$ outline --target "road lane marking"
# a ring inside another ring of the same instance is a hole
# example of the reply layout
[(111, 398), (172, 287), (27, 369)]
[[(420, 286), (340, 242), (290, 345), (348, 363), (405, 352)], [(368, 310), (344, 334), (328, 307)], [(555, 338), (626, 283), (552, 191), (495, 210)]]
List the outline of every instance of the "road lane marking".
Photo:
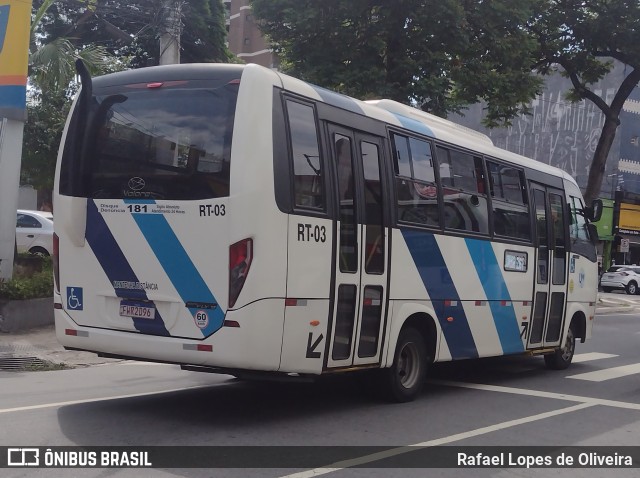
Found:
[(627, 409), (640, 411), (640, 403), (625, 402), (598, 398), (543, 391), (528, 389), (524, 389), (500, 386), (441, 380), (429, 380), (428, 383), (454, 387), (513, 394), (560, 400), (577, 402), (594, 405), (600, 405), (615, 408)]
[(612, 354), (600, 353), (594, 352), (589, 353), (575, 354), (572, 360), (572, 363), (580, 363), (588, 361), (600, 360), (602, 359), (618, 357), (618, 355)]
[(55, 408), (64, 406), (82, 404), (131, 398), (150, 396), (188, 390), (201, 389), (223, 386), (230, 385), (226, 383), (219, 383), (221, 384), (201, 385), (163, 390), (159, 391), (146, 392), (114, 396), (93, 398), (59, 402), (55, 402), (36, 405), (17, 407), (12, 408), (0, 409), (0, 414), (34, 410), (50, 408)]
[(432, 447), (444, 445), (493, 432), (513, 427), (588, 408), (594, 406), (594, 404), (588, 403), (580, 403), (569, 407), (512, 420), (452, 435), (415, 444), (391, 449), (348, 460), (341, 461), (322, 467), (282, 476), (281, 478), (310, 478), (342, 470), (348, 468), (365, 465), (369, 463), (415, 451), (418, 448)]
[(568, 376), (568, 378), (597, 382), (601, 382), (607, 380), (614, 379), (626, 376), (640, 373), (640, 363), (610, 368), (589, 372)]
[(453, 387), (530, 396), (575, 402), (579, 402), (577, 405), (493, 425), (445, 437), (403, 447), (395, 448), (381, 452), (368, 455), (350, 460), (346, 460), (330, 464), (325, 467), (308, 470), (280, 477), (281, 478), (310, 478), (342, 470), (346, 468), (363, 465), (383, 459), (414, 451), (416, 447), (429, 447), (443, 445), (504, 429), (592, 407), (598, 405), (640, 411), (640, 404), (558, 393), (491, 385), (441, 380), (429, 380), (428, 383)]

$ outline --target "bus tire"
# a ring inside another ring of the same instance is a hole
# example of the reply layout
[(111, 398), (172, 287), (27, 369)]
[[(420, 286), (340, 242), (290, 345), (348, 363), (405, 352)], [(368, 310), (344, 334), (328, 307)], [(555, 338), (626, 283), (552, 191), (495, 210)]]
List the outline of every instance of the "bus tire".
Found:
[(402, 330), (399, 335), (392, 366), (383, 370), (384, 384), (384, 391), (388, 400), (395, 402), (406, 402), (414, 400), (422, 390), (426, 376), (428, 358), (424, 338), (416, 329), (409, 327)]
[(567, 337), (563, 346), (551, 354), (545, 355), (544, 358), (546, 367), (553, 370), (563, 370), (569, 367), (572, 361), (575, 350), (575, 335), (572, 324), (567, 333)]

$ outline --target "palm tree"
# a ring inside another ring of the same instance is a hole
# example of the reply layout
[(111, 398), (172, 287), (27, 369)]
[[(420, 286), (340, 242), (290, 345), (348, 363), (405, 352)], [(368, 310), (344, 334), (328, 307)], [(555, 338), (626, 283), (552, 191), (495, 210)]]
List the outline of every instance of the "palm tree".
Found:
[[(28, 79), (29, 83), (28, 91), (29, 99), (27, 103), (28, 118), (25, 124), (21, 168), (21, 184), (30, 184), (37, 188), (41, 197), (50, 200), (58, 148), (72, 96), (76, 88), (70, 88), (75, 77), (75, 60), (81, 58), (92, 74), (99, 74), (124, 68), (125, 63), (117, 59), (104, 48), (96, 45), (89, 45), (81, 49), (74, 45), (75, 39), (62, 36), (46, 42), (42, 33), (43, 20), (57, 0), (44, 0), (33, 15), (30, 33), (30, 43)], [(96, 0), (85, 0), (88, 10)], [(91, 11), (87, 10), (86, 14), (90, 15)]]
[[(75, 63), (76, 59), (82, 59), (91, 74), (100, 74), (117, 69), (121, 69), (123, 65), (118, 68), (118, 60), (103, 47), (95, 45), (88, 45), (81, 49), (74, 46), (72, 39), (65, 37), (56, 38), (46, 43), (42, 43), (38, 38), (37, 31), (49, 9), (58, 0), (44, 0), (34, 15), (30, 30), (29, 79), (30, 84), (42, 93), (57, 95), (64, 94), (71, 82), (75, 77)], [(88, 10), (95, 8), (93, 0), (86, 0)]]

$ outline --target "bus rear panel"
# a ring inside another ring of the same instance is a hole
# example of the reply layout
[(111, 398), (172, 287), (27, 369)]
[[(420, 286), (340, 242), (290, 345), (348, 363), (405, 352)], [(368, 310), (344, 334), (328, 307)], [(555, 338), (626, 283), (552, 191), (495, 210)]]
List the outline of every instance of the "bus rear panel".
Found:
[[(56, 319), (59, 339), (63, 345), (113, 355), (171, 362), (275, 370), (279, 367), (281, 336), (272, 330), (282, 330), (284, 286), (286, 243), (286, 231), (243, 219), (258, 201), (263, 209), (275, 208), (273, 188), (262, 181), (232, 187), (232, 149), (237, 151), (238, 170), (253, 169), (258, 177), (270, 177), (270, 169), (259, 171), (271, 161), (269, 131), (253, 134), (254, 144), (246, 144), (246, 133), (239, 145), (233, 147), (235, 111), (240, 98), (257, 94), (250, 78), (242, 96), (244, 69), (238, 66), (185, 66), (142, 69), (93, 79), (91, 98), (78, 97), (66, 131), (57, 173), (56, 229), (59, 264), (57, 278)], [(246, 282), (266, 267), (283, 278), (264, 285)], [(268, 103), (254, 113), (266, 124), (271, 118), (271, 108)], [(280, 326), (259, 317), (280, 317)], [(248, 349), (261, 357), (259, 365)], [(273, 85), (262, 87), (271, 94)]]

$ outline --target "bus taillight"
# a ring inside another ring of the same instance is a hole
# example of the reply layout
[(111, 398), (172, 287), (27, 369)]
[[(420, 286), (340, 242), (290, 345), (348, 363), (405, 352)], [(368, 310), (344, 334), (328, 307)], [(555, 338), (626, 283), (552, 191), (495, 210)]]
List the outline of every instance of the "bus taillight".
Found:
[(253, 253), (253, 243), (252, 239), (245, 239), (230, 246), (229, 253), (229, 307), (233, 307), (243, 287), (251, 265)]
[(52, 260), (54, 276), (55, 289), (59, 294), (60, 289), (59, 282), (60, 284), (59, 273), (59, 237), (54, 232), (53, 237), (53, 249)]

